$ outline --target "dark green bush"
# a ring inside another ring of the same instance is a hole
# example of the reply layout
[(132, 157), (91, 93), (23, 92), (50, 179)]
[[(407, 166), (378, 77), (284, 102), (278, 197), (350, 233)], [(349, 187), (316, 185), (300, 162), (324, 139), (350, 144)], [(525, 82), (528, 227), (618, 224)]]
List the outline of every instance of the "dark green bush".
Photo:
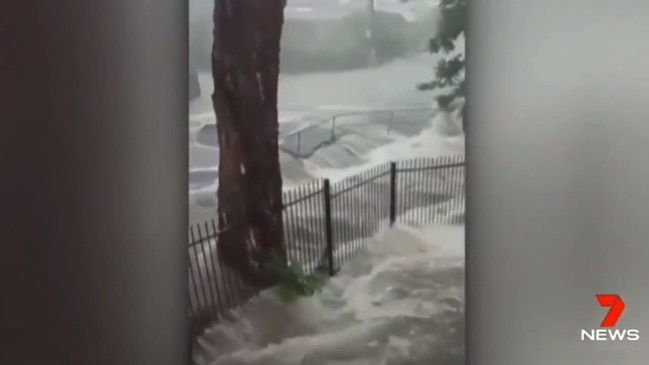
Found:
[(277, 256), (273, 256), (269, 262), (269, 271), (274, 276), (278, 286), (278, 293), (281, 299), (286, 303), (290, 303), (301, 297), (307, 297), (312, 296), (322, 290), (326, 282), (326, 277), (316, 273), (308, 274), (296, 267), (289, 266), (284, 260)]

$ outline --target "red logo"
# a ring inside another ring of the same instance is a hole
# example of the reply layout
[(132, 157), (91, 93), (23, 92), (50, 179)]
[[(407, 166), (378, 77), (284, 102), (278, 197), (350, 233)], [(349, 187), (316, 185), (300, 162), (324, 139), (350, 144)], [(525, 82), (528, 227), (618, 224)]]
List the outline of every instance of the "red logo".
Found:
[(615, 294), (600, 294), (595, 296), (602, 307), (611, 307), (601, 323), (601, 327), (608, 328), (615, 327), (625, 308), (625, 303), (619, 295)]

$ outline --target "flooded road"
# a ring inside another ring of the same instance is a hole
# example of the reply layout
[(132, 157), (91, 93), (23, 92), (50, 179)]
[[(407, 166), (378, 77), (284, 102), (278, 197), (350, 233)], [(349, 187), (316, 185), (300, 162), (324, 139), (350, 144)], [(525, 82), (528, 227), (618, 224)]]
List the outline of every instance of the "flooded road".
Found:
[(290, 304), (283, 304), (272, 290), (266, 291), (233, 312), (233, 322), (224, 321), (208, 330), (195, 347), (194, 358), (198, 364), (235, 365), (464, 365), (464, 277), (464, 226), (434, 225), (418, 229), (402, 226), (387, 230), (370, 241), (365, 252), (348, 262), (335, 277), (331, 278), (322, 293)]
[[(360, 110), (416, 108), (431, 108), (432, 94), (416, 91), (416, 84), (431, 77), (433, 72), (433, 58), (425, 53), (411, 58), (397, 60), (379, 67), (341, 72), (332, 72), (295, 75), (280, 75), (278, 108), (280, 123), (280, 135), (285, 135), (296, 129), (321, 121), (338, 112)], [(201, 97), (190, 104), (190, 187), (190, 222), (201, 222), (211, 218), (216, 210), (215, 201), (216, 182), (218, 171), (218, 148), (216, 138), (215, 119), (210, 99), (213, 88), (211, 74), (199, 74), (202, 92)], [(303, 161), (281, 153), (280, 160), (283, 166), (285, 183), (311, 179), (310, 175), (306, 174)], [(327, 164), (344, 168), (351, 163), (361, 163), (363, 160), (346, 161), (351, 157), (343, 153), (336, 153), (327, 158)], [(378, 135), (363, 142), (363, 151), (374, 149), (391, 141)], [(319, 141), (309, 141), (313, 146)], [(326, 133), (321, 133), (323, 139)]]

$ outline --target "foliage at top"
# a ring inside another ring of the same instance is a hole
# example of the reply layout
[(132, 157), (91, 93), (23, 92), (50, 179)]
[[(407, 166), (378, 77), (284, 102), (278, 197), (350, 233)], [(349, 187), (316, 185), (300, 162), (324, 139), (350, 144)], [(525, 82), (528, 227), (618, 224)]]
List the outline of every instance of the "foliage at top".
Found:
[[(441, 0), (439, 7), (440, 9), (440, 22), (436, 34), (429, 42), (428, 47), (431, 54), (443, 54), (447, 56), (439, 60), (435, 68), (435, 76), (434, 80), (417, 85), (419, 90), (431, 90), (440, 89), (448, 91), (436, 97), (436, 100), (440, 108), (448, 108), (455, 99), (465, 96), (465, 79), (464, 75), (465, 63), (465, 59), (464, 52), (456, 52), (456, 42), (458, 38), (463, 37), (465, 32), (467, 19), (467, 0)], [(449, 55), (454, 52), (456, 55)]]

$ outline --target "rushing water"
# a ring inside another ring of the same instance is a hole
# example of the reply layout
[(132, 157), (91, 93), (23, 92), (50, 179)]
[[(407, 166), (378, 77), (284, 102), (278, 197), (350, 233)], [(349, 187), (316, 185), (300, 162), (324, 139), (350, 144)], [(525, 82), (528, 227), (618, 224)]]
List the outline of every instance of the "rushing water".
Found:
[(464, 365), (464, 226), (435, 225), (420, 229), (398, 227), (387, 230), (373, 239), (366, 251), (344, 265), (336, 276), (330, 279), (322, 292), (315, 296), (289, 304), (281, 303), (273, 290), (266, 291), (232, 313), (233, 321), (223, 321), (208, 330), (195, 347), (194, 358), (198, 364), (231, 365), (449, 365)]

